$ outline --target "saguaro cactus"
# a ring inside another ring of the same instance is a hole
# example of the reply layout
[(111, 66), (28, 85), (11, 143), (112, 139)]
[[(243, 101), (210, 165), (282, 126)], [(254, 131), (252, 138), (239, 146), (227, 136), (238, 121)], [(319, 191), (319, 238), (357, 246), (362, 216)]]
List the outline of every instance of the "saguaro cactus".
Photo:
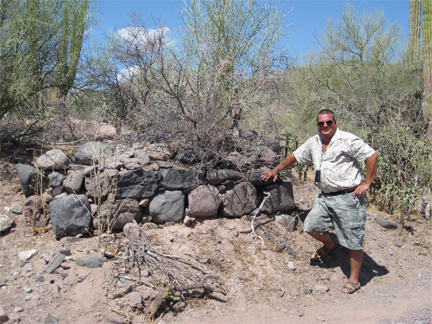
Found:
[(422, 28), (423, 36), (423, 66), (424, 88), (424, 101), (428, 104), (429, 119), (431, 122), (432, 118), (432, 54), (432, 0), (423, 0), (423, 30)]
[(409, 7), (410, 12), (409, 13), (409, 55), (410, 61), (419, 64), (421, 57), (421, 43), (420, 39), (421, 31), (421, 0), (410, 0)]

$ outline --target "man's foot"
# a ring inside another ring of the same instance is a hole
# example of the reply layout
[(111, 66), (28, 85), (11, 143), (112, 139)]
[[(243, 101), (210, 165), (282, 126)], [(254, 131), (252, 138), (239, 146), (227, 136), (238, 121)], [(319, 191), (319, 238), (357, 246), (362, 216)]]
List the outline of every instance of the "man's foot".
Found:
[(310, 264), (322, 262), (324, 258), (328, 256), (329, 255), (334, 255), (336, 254), (338, 249), (338, 245), (335, 243), (333, 247), (330, 249), (326, 248), (328, 247), (323, 246), (315, 252), (314, 256), (310, 259)]
[(347, 294), (351, 294), (360, 289), (361, 286), (359, 282), (356, 285), (354, 282), (350, 281), (348, 281), (343, 287), (339, 288), (342, 292)]

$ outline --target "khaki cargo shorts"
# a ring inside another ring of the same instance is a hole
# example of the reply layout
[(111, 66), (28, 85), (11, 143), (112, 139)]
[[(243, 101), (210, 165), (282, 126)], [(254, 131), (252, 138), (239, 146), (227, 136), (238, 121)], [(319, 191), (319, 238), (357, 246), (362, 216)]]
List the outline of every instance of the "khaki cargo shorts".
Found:
[(330, 231), (334, 230), (338, 239), (339, 244), (351, 250), (363, 250), (363, 240), (365, 233), (365, 224), (366, 218), (365, 199), (363, 194), (361, 198), (353, 198), (353, 192), (333, 196), (323, 193), (317, 195), (315, 202), (304, 223), (304, 230), (307, 232), (314, 232), (325, 236)]

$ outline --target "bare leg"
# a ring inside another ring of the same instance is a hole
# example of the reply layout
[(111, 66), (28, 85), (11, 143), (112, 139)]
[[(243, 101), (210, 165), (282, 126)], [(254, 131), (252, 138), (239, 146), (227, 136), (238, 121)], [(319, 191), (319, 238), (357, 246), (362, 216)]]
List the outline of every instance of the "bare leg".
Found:
[(349, 280), (356, 284), (358, 283), (358, 282), (363, 255), (363, 250), (351, 250), (349, 251), (350, 261), (351, 270), (350, 272), (350, 276)]
[(317, 240), (323, 243), (326, 248), (331, 249), (335, 246), (335, 244), (333, 240), (331, 239), (329, 235), (321, 235), (317, 233), (313, 232), (307, 232), (308, 234)]

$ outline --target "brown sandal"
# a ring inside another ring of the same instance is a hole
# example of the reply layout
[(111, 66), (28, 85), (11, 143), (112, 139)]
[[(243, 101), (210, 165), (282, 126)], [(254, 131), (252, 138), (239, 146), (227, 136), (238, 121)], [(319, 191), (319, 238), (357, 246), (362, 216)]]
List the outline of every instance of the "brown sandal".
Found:
[[(344, 286), (339, 289), (344, 293), (349, 294), (351, 294), (360, 289), (361, 287), (360, 283), (357, 284), (357, 285), (352, 282), (353, 281), (348, 281)], [(346, 291), (343, 290), (346, 289)]]
[(338, 249), (338, 245), (335, 243), (336, 244), (332, 247), (334, 248), (329, 249), (324, 246), (323, 246), (317, 250), (315, 254), (310, 260), (311, 263), (318, 263), (322, 261), (323, 259), (329, 255), (334, 255), (336, 254)]

